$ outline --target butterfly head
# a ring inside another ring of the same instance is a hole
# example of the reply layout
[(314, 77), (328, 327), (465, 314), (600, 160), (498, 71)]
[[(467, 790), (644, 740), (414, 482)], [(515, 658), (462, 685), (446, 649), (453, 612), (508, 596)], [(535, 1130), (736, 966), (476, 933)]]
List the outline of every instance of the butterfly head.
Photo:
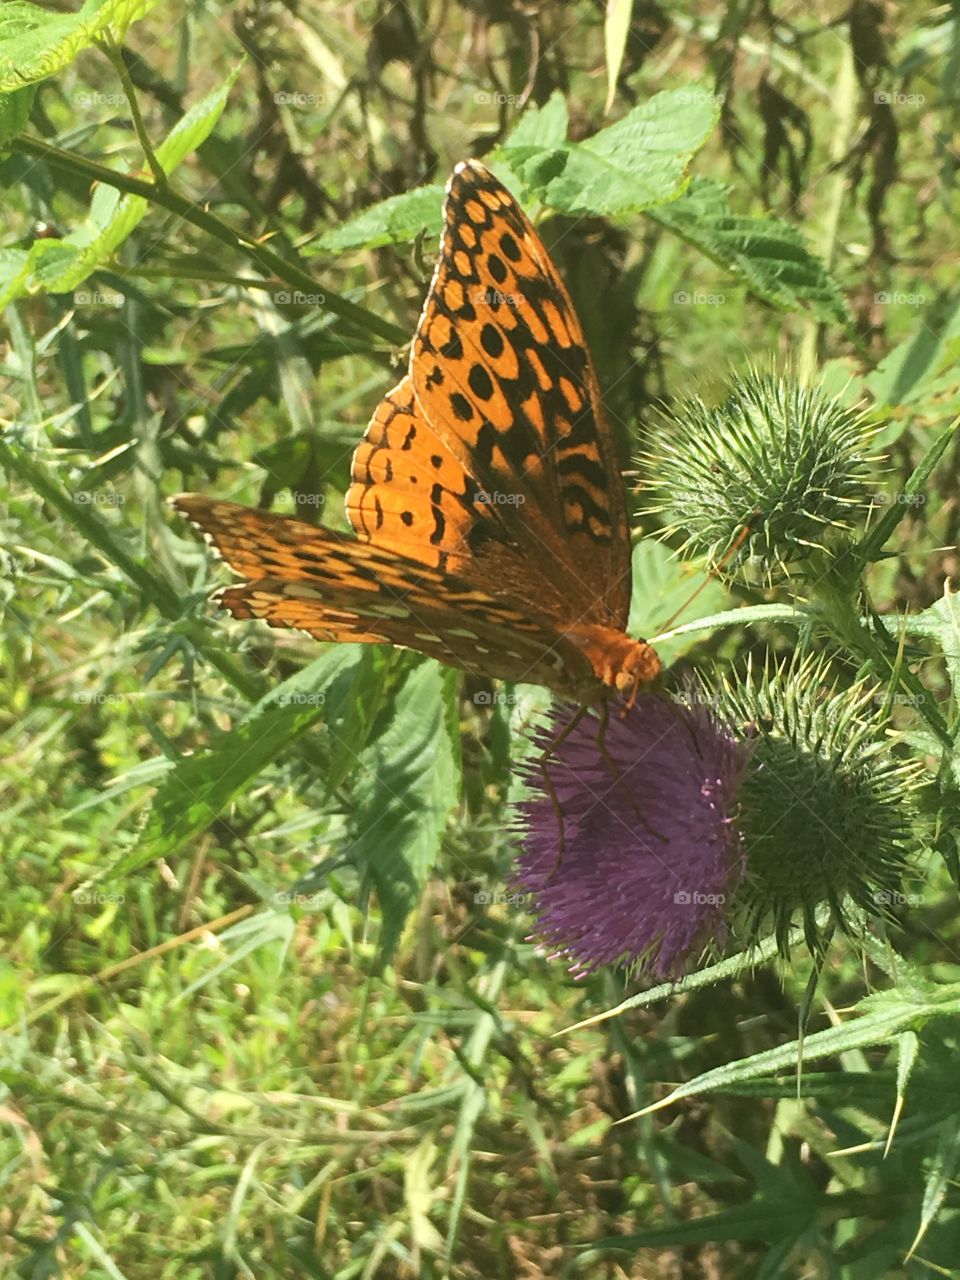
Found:
[(641, 687), (653, 684), (659, 676), (661, 669), (661, 662), (655, 650), (643, 640), (627, 641), (631, 647), (624, 653), (620, 668), (614, 672), (612, 682), (615, 689), (627, 699), (627, 710), (633, 706)]
[(596, 678), (606, 687), (613, 689), (627, 700), (627, 708), (632, 707), (641, 688), (653, 684), (661, 672), (661, 663), (656, 651), (644, 641), (631, 639), (621, 631), (609, 627), (587, 624), (572, 629), (566, 633), (583, 651), (590, 662)]

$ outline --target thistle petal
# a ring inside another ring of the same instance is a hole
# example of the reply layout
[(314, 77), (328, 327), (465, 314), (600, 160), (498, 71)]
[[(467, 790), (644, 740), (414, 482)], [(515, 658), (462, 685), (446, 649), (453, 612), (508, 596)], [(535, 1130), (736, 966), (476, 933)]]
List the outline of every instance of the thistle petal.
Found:
[[(710, 939), (721, 944), (725, 937), (724, 904), (744, 867), (732, 811), (750, 749), (734, 741), (702, 704), (688, 705), (651, 693), (621, 718), (614, 708), (599, 743), (597, 716), (584, 716), (544, 762), (563, 820), (562, 853), (558, 810), (537, 766), (528, 766), (527, 778), (534, 792), (516, 807), (525, 843), (515, 877), (518, 887), (532, 895), (539, 939), (571, 962), (578, 976), (610, 963), (660, 976), (677, 972), (689, 953)], [(535, 743), (542, 753), (564, 725), (560, 716), (538, 733)]]

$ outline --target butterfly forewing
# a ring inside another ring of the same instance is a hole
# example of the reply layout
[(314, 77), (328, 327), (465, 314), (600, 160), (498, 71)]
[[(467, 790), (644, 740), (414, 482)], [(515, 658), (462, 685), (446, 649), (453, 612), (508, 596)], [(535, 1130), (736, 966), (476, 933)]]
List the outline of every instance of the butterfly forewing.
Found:
[(418, 407), (425, 418), (456, 447), (491, 500), (508, 508), (512, 534), (528, 554), (531, 575), (562, 582), (572, 621), (597, 621), (624, 628), (630, 608), (630, 545), (624, 492), (613, 440), (602, 413), (595, 374), (571, 300), (539, 237), (513, 197), (482, 165), (470, 162), (459, 166), (449, 184), (440, 257), (412, 350), (410, 373)]
[(351, 470), (352, 482), (345, 499), (347, 517), (359, 537), (396, 551), (420, 563), (457, 572), (466, 570), (479, 549), (489, 540), (508, 541), (498, 509), (487, 501), (476, 479), (418, 411), (409, 375), (382, 400), (354, 454)]

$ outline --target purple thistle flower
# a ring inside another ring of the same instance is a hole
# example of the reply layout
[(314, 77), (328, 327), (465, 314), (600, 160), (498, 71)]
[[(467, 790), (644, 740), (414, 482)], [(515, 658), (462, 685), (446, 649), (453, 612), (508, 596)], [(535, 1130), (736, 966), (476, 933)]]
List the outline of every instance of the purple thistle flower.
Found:
[[(676, 973), (691, 949), (711, 938), (720, 943), (725, 939), (724, 902), (745, 868), (738, 834), (731, 817), (750, 748), (734, 740), (691, 693), (691, 706), (650, 693), (622, 718), (614, 704), (604, 736), (605, 749), (620, 779), (615, 778), (598, 745), (599, 722), (594, 715), (585, 715), (544, 763), (563, 814), (564, 841), (561, 855), (559, 815), (534, 756), (527, 762), (526, 779), (533, 793), (516, 806), (525, 845), (514, 877), (518, 886), (532, 896), (538, 938), (571, 961), (574, 976), (584, 976), (604, 964), (616, 964), (662, 977)], [(534, 743), (541, 753), (566, 723), (565, 712), (535, 734)]]

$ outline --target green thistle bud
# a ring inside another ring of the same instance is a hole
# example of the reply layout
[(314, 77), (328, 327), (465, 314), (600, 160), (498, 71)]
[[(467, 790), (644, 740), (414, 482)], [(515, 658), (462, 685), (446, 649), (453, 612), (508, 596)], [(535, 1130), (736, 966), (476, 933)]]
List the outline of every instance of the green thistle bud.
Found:
[(684, 534), (683, 553), (706, 556), (713, 570), (769, 583), (790, 573), (789, 566), (841, 542), (859, 508), (866, 510), (866, 449), (875, 430), (862, 414), (793, 377), (752, 369), (742, 378), (731, 381), (721, 402), (711, 409), (700, 397), (692, 397), (673, 409), (655, 433), (646, 461), (661, 499), (653, 509), (668, 513), (664, 536)]
[(734, 908), (731, 926), (752, 943), (772, 926), (783, 952), (790, 927), (798, 916), (802, 921), (809, 949), (816, 954), (823, 950), (823, 936), (815, 922), (817, 907), (828, 903), (832, 923), (851, 934), (850, 903), (874, 917), (888, 917), (902, 883), (911, 832), (913, 791), (920, 785), (921, 762), (902, 760), (892, 749), (892, 734), (876, 714), (877, 690), (863, 681), (844, 689), (829, 682), (825, 659), (786, 662), (757, 680), (750, 666), (743, 681), (726, 678), (709, 696), (721, 722), (726, 722), (738, 737), (752, 738), (754, 750), (741, 789), (738, 821), (747, 868)]

